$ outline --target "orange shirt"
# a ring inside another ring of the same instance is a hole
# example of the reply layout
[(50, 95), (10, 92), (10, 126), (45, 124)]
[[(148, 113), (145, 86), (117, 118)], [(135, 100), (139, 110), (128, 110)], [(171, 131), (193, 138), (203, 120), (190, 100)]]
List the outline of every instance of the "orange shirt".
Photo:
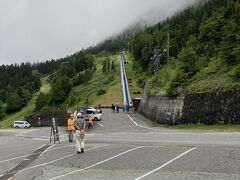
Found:
[(75, 119), (73, 118), (69, 118), (68, 121), (68, 130), (75, 130)]

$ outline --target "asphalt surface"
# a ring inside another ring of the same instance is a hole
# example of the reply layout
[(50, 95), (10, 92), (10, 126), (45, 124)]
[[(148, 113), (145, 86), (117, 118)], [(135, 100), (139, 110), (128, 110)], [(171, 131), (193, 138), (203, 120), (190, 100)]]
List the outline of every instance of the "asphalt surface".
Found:
[(75, 143), (68, 142), (68, 136), (64, 127), (59, 127), (61, 143), (51, 144), (49, 142), (50, 128), (34, 128), (26, 130), (0, 130), (0, 140), (1, 144), (0, 153), (0, 179), (31, 180), (54, 179), (121, 179), (150, 179), (177, 180), (181, 179), (194, 180), (216, 180), (220, 179), (227, 180), (240, 180), (240, 132), (220, 132), (198, 131), (171, 130), (157, 127), (139, 115), (131, 115), (131, 117), (122, 113), (117, 114), (113, 113), (109, 110), (103, 110), (103, 120), (95, 123), (95, 128), (91, 129), (87, 131), (85, 152), (81, 154), (76, 154)]

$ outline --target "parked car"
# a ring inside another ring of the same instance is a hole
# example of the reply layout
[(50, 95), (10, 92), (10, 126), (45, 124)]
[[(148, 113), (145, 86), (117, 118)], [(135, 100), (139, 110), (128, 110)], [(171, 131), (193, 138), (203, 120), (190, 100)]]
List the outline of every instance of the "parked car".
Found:
[(98, 121), (102, 120), (102, 113), (99, 112), (95, 109), (86, 109), (86, 112), (85, 112), (87, 116), (91, 116), (92, 117), (94, 121)]
[(31, 124), (26, 121), (14, 121), (13, 126), (15, 128), (30, 128), (31, 126)]
[(85, 108), (88, 109), (96, 110), (97, 112), (102, 114), (102, 110), (98, 108), (95, 108), (91, 106), (89, 106)]

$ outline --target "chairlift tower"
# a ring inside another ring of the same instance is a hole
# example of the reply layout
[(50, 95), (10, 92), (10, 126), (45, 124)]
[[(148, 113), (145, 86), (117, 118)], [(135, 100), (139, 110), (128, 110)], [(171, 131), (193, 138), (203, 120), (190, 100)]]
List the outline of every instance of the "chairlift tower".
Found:
[(156, 75), (159, 70), (160, 60), (161, 55), (162, 57), (161, 50), (157, 48), (155, 49), (154, 49), (153, 53), (153, 57), (151, 58), (154, 62), (153, 61), (154, 68), (154, 72)]

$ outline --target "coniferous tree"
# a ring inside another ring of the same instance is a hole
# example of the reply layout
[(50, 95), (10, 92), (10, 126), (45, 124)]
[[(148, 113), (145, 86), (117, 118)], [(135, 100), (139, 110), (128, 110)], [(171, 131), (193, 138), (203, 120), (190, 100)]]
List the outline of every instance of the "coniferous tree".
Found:
[(10, 92), (12, 93), (9, 93), (7, 100), (7, 107), (6, 112), (10, 113), (15, 112), (21, 109), (22, 105), (22, 101), (20, 96), (15, 92)]

